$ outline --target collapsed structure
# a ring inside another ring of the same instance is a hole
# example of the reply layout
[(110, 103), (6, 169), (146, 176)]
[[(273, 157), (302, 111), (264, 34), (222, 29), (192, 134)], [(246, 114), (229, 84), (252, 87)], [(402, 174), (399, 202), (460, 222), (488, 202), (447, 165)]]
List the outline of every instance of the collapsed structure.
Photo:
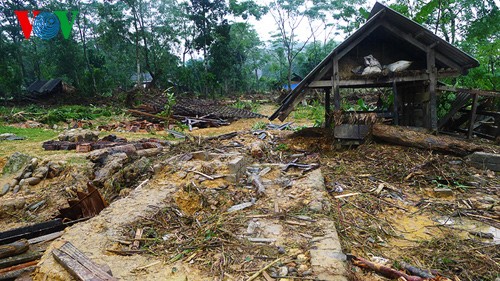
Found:
[[(394, 105), (390, 112), (386, 112), (382, 117), (392, 117), (395, 125), (423, 127), (434, 130), (444, 127), (461, 108), (473, 98), (473, 104), (469, 121), (469, 137), (472, 132), (472, 125), (476, 116), (478, 95), (498, 96), (498, 93), (450, 88), (437, 81), (442, 78), (466, 75), (469, 69), (479, 66), (479, 62), (475, 59), (434, 34), (422, 26), (380, 3), (376, 3), (367, 22), (353, 34), (340, 44), (307, 75), (288, 95), (269, 120), (279, 119), (283, 121), (304, 97), (309, 89), (322, 89), (325, 94), (325, 120), (328, 127), (332, 119), (331, 97), (333, 93), (333, 106), (336, 112), (341, 109), (341, 89), (391, 87), (394, 95)], [(449, 114), (438, 120), (437, 109), (437, 91), (449, 91), (460, 92)], [(496, 123), (500, 122), (500, 118), (496, 116)], [(335, 125), (340, 125), (337, 119)]]

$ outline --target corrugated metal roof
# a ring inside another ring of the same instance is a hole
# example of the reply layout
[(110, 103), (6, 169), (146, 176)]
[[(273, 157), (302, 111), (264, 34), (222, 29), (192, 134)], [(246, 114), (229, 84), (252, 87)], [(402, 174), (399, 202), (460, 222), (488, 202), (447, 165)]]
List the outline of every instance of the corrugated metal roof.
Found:
[(61, 82), (62, 84), (62, 79), (56, 78), (46, 81), (48, 80), (38, 80), (32, 83), (28, 88), (28, 92), (36, 94), (44, 94), (52, 92)]
[(370, 16), (366, 23), (339, 45), (326, 57), (299, 83), (295, 89), (290, 92), (284, 100), (282, 104), (268, 119), (273, 120), (278, 117), (283, 121), (289, 114), (284, 112), (291, 106), (293, 107), (298, 103), (297, 99), (301, 98), (302, 91), (312, 82), (317, 73), (327, 66), (334, 56), (353, 43), (366, 32), (373, 32), (373, 27), (383, 21), (387, 21), (391, 25), (396, 27), (403, 32), (412, 36), (412, 38), (418, 40), (422, 45), (429, 46), (434, 45), (436, 53), (457, 65), (460, 71), (479, 66), (479, 62), (470, 56), (444, 40), (440, 38), (424, 27), (393, 10), (377, 2), (372, 9)]

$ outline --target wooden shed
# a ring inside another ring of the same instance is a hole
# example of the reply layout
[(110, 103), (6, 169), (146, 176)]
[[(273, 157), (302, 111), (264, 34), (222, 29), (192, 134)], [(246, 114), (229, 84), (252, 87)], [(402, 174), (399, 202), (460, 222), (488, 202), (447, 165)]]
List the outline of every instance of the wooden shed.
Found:
[[(422, 127), (436, 130), (438, 124), (436, 100), (436, 93), (438, 85), (438, 79), (446, 77), (454, 77), (467, 74), (468, 69), (479, 66), (479, 62), (470, 56), (434, 34), (424, 27), (380, 3), (376, 3), (372, 10), (369, 18), (365, 24), (338, 46), (311, 71), (283, 101), (278, 110), (271, 116), (270, 120), (278, 119), (283, 121), (304, 97), (307, 89), (324, 89), (325, 95), (325, 114), (326, 120), (331, 120), (332, 115), (330, 107), (332, 103), (335, 110), (340, 111), (341, 97), (340, 88), (370, 88), (383, 87), (392, 88), (394, 95), (394, 105), (390, 112), (396, 125), (404, 125)], [(378, 60), (383, 67), (399, 61), (411, 61), (410, 67), (401, 71), (388, 71), (384, 70), (373, 74), (361, 75), (352, 71), (365, 63), (365, 58), (370, 55)]]

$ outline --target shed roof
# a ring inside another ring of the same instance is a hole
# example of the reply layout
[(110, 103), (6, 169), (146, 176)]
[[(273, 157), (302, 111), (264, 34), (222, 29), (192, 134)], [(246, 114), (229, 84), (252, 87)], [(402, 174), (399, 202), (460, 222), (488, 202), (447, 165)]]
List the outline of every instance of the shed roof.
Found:
[(339, 45), (329, 54), (287, 95), (282, 104), (269, 119), (273, 120), (279, 117), (280, 120), (284, 120), (303, 96), (301, 94), (306, 87), (314, 80), (326, 73), (327, 67), (335, 56), (339, 59), (352, 49), (356, 45), (362, 42), (366, 36), (381, 26), (402, 39), (421, 49), (434, 48), (436, 52), (436, 59), (448, 66), (462, 73), (466, 73), (468, 69), (479, 66), (479, 62), (475, 59), (444, 40), (440, 38), (424, 27), (390, 8), (377, 2), (372, 9), (370, 16), (366, 23)]
[(52, 92), (61, 82), (62, 84), (62, 79), (56, 78), (46, 81), (48, 80), (38, 80), (32, 83), (28, 88), (28, 92), (36, 94), (44, 94)]

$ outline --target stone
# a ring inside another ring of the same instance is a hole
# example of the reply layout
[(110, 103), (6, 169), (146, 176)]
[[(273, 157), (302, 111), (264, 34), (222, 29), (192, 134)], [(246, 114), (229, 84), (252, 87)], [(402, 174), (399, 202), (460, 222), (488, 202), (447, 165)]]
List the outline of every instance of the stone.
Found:
[(0, 141), (5, 140), (10, 141), (19, 140), (23, 140), (26, 138), (24, 137), (18, 136), (14, 134), (10, 133), (3, 133), (5, 134), (0, 134)]
[(49, 171), (49, 168), (45, 166), (41, 166), (37, 168), (34, 171), (32, 176), (35, 177), (42, 178), (42, 179), (46, 177)]
[(80, 129), (73, 129), (66, 131), (65, 131), (58, 136), (59, 141), (80, 142), (90, 142), (97, 141), (98, 139), (99, 132), (95, 132), (90, 130), (84, 129), (82, 129), (78, 128)]
[(244, 156), (237, 156), (237, 157), (231, 160), (228, 164), (229, 173), (235, 175), (235, 180), (238, 181), (241, 176), (245, 173), (248, 162), (247, 158)]
[(18, 192), (20, 188), (20, 185), (16, 185), (15, 187), (14, 185), (13, 194), (19, 193)]
[(28, 155), (19, 152), (15, 152), (9, 159), (5, 165), (3, 169), (3, 174), (6, 175), (12, 174), (22, 170), (29, 164), (32, 157)]
[(438, 198), (453, 197), (453, 191), (449, 188), (434, 188), (433, 191), (434, 196)]
[(119, 195), (121, 197), (125, 197), (129, 195), (131, 191), (131, 189), (129, 188), (124, 188), (120, 190)]
[(309, 203), (309, 209), (314, 212), (319, 212), (323, 211), (323, 205), (320, 201), (316, 200), (315, 200)]
[(279, 268), (279, 276), (287, 276), (288, 274), (288, 268), (287, 266), (283, 266)]
[(11, 186), (9, 183), (8, 183), (4, 184), (4, 185), (0, 193), (0, 196), (3, 196), (4, 195), (10, 190)]
[(204, 161), (207, 161), (209, 159), (209, 155), (207, 151), (196, 151), (191, 153), (193, 157), (192, 159)]
[(30, 161), (30, 167), (33, 169), (37, 168), (39, 162), (38, 158), (32, 158)]
[(297, 269), (298, 273), (302, 275), (303, 273), (304, 272), (308, 270), (309, 269), (307, 265), (303, 264), (302, 264), (300, 265), (299, 265)]
[(312, 271), (311, 270), (307, 270), (301, 273), (303, 274), (300, 274), (304, 277), (312, 275)]
[(476, 152), (466, 157), (470, 163), (470, 164), (480, 169), (487, 169), (498, 172), (500, 171), (500, 154), (492, 153), (480, 152)]
[(30, 177), (26, 179), (25, 179), (28, 184), (34, 186), (32, 185), (36, 185), (42, 181), (42, 179), (37, 177)]
[(63, 168), (62, 166), (58, 164), (51, 163), (48, 165), (49, 169), (47, 176), (47, 178), (54, 178), (60, 175), (60, 174), (63, 170)]
[(297, 259), (296, 259), (298, 263), (303, 263), (307, 261), (307, 256), (303, 254), (299, 254), (298, 256), (297, 254)]
[(25, 199), (21, 197), (22, 198), (14, 198), (6, 200), (0, 201), (0, 217), (3, 217), (4, 214), (16, 211), (21, 209), (24, 208), (24, 207), (26, 203)]
[(15, 186), (20, 182), (16, 179), (12, 179), (10, 183), (10, 185), (11, 187)]
[(33, 173), (31, 172), (27, 172), (23, 174), (22, 178), (26, 179), (27, 178), (31, 177)]

